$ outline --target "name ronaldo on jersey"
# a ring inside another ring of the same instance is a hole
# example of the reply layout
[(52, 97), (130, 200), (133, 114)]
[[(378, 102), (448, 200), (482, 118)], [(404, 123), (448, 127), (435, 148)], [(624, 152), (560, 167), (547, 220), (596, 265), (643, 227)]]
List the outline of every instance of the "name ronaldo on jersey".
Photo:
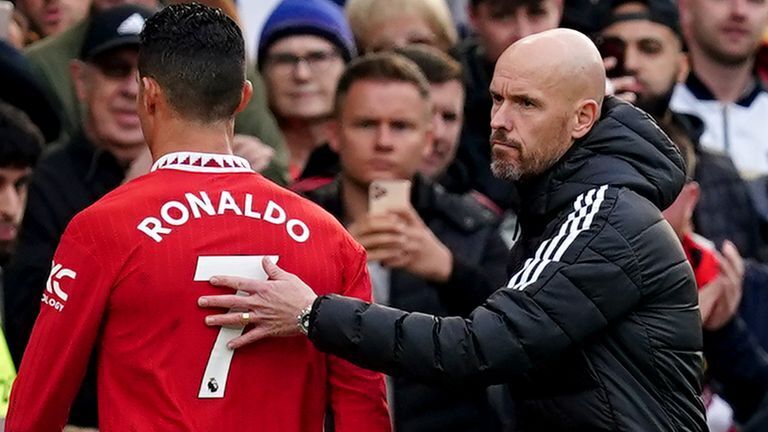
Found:
[(179, 227), (187, 223), (191, 219), (198, 219), (208, 216), (218, 216), (230, 214), (263, 221), (275, 225), (284, 225), (286, 232), (290, 238), (299, 243), (305, 243), (310, 237), (310, 229), (302, 220), (289, 217), (283, 207), (271, 200), (259, 203), (254, 207), (254, 198), (252, 194), (246, 193), (235, 195), (225, 190), (217, 198), (214, 194), (212, 199), (204, 190), (196, 193), (186, 192), (183, 200), (170, 200), (161, 205), (158, 216), (147, 216), (137, 225), (137, 229), (159, 243), (166, 236), (170, 235), (175, 227)]

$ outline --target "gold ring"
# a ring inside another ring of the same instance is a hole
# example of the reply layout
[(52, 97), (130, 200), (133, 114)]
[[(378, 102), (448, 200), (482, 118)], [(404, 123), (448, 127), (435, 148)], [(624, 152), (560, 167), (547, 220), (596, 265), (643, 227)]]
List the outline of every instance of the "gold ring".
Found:
[(241, 314), (241, 320), (244, 326), (250, 324), (250, 314), (249, 312), (245, 312)]

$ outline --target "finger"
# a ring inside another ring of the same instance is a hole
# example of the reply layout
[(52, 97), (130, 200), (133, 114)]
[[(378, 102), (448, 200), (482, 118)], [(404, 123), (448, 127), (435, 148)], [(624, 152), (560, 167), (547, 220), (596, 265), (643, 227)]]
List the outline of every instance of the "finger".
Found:
[(634, 92), (638, 91), (638, 82), (636, 78), (632, 76), (624, 76), (622, 77), (614, 78), (610, 80), (614, 87), (615, 93), (617, 94), (625, 92)]
[(251, 279), (233, 276), (227, 276), (215, 275), (208, 281), (212, 286), (223, 287), (253, 293), (257, 291), (259, 287), (259, 281)]
[(603, 59), (604, 66), (607, 72), (611, 70), (616, 66), (618, 62), (616, 58), (614, 57), (607, 57)]
[(403, 242), (402, 238), (403, 238), (402, 234), (396, 233), (380, 233), (376, 234), (372, 234), (360, 237), (358, 241), (366, 250), (385, 249), (397, 248)]
[(268, 332), (264, 326), (256, 326), (251, 329), (242, 335), (228, 342), (227, 347), (233, 350), (257, 341), (265, 338), (270, 336), (269, 332)]
[(292, 274), (282, 269), (267, 256), (265, 256), (262, 261), (262, 265), (265, 272), (270, 280), (286, 280), (291, 278)]
[(201, 307), (236, 308), (242, 308), (247, 309), (249, 297), (237, 295), (217, 295), (213, 296), (201, 296), (198, 300), (198, 305)]
[(730, 261), (734, 268), (737, 273), (743, 275), (744, 271), (744, 261), (739, 252), (737, 247), (730, 241), (726, 240), (723, 244), (722, 252), (725, 257)]
[(625, 101), (633, 104), (635, 103), (637, 99), (637, 95), (635, 93), (629, 92), (623, 92), (621, 93), (617, 93), (616, 96), (617, 97)]
[(395, 249), (375, 249), (367, 252), (368, 260), (371, 261), (376, 261), (380, 262), (389, 261), (400, 255), (400, 251)]
[(223, 326), (233, 328), (241, 328), (248, 324), (250, 324), (257, 322), (253, 312), (249, 313), (250, 317), (248, 323), (243, 322), (243, 312), (239, 313), (233, 313), (210, 315), (205, 318), (205, 324), (209, 326)]

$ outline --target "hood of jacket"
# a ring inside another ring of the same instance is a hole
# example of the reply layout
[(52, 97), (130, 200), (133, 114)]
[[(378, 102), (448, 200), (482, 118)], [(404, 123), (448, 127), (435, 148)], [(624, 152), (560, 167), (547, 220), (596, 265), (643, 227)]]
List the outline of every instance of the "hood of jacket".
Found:
[(604, 185), (629, 189), (649, 200), (660, 209), (665, 209), (675, 200), (685, 182), (684, 162), (676, 146), (646, 113), (614, 97), (605, 97), (601, 117), (586, 136), (576, 141), (560, 160), (542, 174), (518, 183), (521, 197), (521, 205), (519, 212), (524, 219), (536, 218), (555, 213), (572, 203), (578, 195), (595, 187)]

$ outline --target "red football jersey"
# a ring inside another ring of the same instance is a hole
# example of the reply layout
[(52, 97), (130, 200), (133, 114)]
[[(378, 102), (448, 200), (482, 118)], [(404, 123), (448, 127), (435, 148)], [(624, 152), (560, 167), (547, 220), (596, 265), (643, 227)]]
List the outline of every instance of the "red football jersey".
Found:
[(117, 189), (75, 217), (61, 239), (42, 300), (40, 312), (11, 395), (6, 431), (61, 431), (93, 350), (97, 352), (100, 431), (263, 431), (288, 432), (322, 431), (327, 406), (332, 408), (337, 432), (386, 431), (390, 429), (382, 376), (316, 350), (306, 337), (266, 339), (235, 351), (227, 350), (225, 343), (242, 333), (244, 329), (209, 328), (203, 318), (216, 311), (197, 307), (199, 296), (227, 293), (207, 282), (212, 275), (223, 274), (265, 278), (260, 257), (271, 256), (282, 268), (299, 276), (320, 295), (334, 293), (370, 300), (371, 294), (364, 251), (334, 218), (315, 205), (253, 173), (245, 160), (234, 156), (174, 152), (156, 161), (152, 172)]

